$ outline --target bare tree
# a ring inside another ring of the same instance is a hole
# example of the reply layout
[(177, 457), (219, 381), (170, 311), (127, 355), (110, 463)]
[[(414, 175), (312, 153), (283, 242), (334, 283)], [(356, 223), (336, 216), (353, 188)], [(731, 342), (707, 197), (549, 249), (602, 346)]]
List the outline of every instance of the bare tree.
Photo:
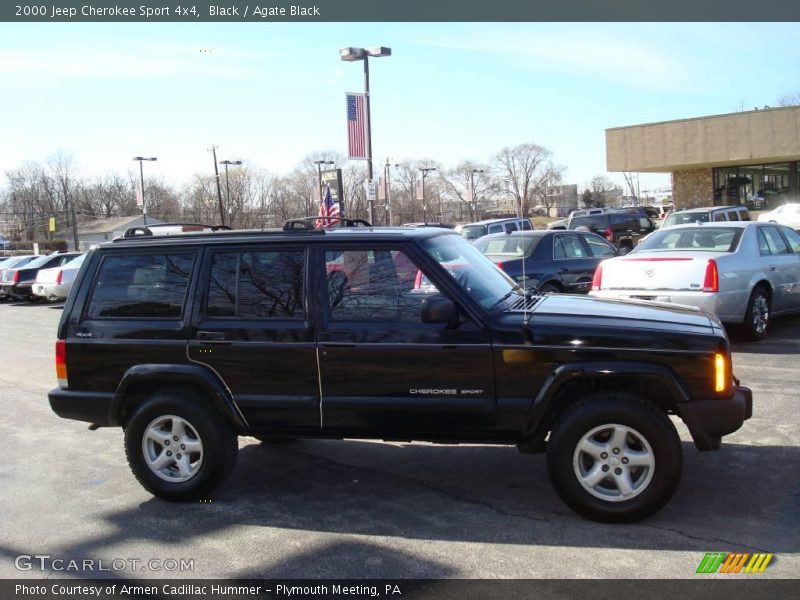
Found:
[(551, 152), (547, 149), (534, 143), (528, 143), (504, 148), (494, 156), (494, 169), (497, 177), (504, 182), (505, 190), (513, 196), (518, 213), (522, 216), (529, 216), (531, 207), (537, 196), (544, 201), (546, 197), (543, 192), (542, 188), (559, 177), (562, 169), (553, 165)]
[(797, 92), (784, 94), (777, 100), (777, 105), (781, 107), (792, 106), (800, 105), (800, 91)]
[[(445, 200), (449, 202), (458, 209), (458, 215), (454, 211), (448, 221), (453, 219), (464, 220), (464, 208), (467, 212), (467, 218), (472, 221), (479, 220), (481, 208), (485, 206), (486, 200), (497, 192), (496, 182), (491, 178), (489, 166), (469, 161), (464, 161), (452, 169), (447, 169), (440, 172), (440, 179), (442, 186), (442, 194)], [(469, 190), (470, 186), (474, 181), (474, 188), (470, 198)]]
[(597, 175), (592, 178), (590, 184), (592, 199), (592, 205), (598, 207), (604, 207), (606, 204), (606, 198), (607, 192), (614, 190), (617, 186), (604, 175)]

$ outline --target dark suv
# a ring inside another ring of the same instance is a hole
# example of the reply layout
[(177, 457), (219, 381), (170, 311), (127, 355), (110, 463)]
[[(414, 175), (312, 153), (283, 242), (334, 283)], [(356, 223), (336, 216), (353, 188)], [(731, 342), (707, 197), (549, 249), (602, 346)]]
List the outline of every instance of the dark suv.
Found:
[(639, 213), (633, 210), (624, 210), (569, 218), (567, 229), (574, 230), (580, 228), (587, 229), (604, 237), (607, 241), (615, 246), (623, 253), (629, 252), (638, 242), (640, 238), (650, 233), (656, 229), (654, 222), (643, 212)]
[(64, 309), (55, 346), (59, 387), (49, 393), (51, 408), (62, 417), (124, 428), (126, 453), (132, 471), (144, 487), (159, 498), (184, 501), (208, 497), (233, 470), (238, 451), (237, 436), (355, 438), (515, 445), (524, 453), (546, 452), (550, 478), (563, 500), (576, 511), (598, 521), (634, 521), (654, 513), (673, 495), (682, 473), (682, 446), (670, 415), (684, 420), (699, 450), (718, 450), (722, 436), (737, 430), (752, 413), (752, 394), (733, 378), (728, 338), (716, 317), (695, 309), (570, 296), (528, 294), (459, 234), (439, 228), (337, 228), (323, 231), (289, 227), (284, 230), (179, 234), (164, 238), (137, 236), (103, 244), (87, 256)]

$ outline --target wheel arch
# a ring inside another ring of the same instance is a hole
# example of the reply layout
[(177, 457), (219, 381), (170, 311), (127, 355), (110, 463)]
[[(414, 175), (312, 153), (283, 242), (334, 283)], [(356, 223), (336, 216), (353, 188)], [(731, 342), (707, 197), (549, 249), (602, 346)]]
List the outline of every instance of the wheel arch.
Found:
[(529, 452), (544, 452), (546, 435), (565, 410), (587, 394), (600, 391), (621, 391), (635, 394), (667, 413), (677, 413), (679, 403), (689, 402), (689, 396), (684, 387), (670, 369), (664, 366), (637, 362), (588, 362), (566, 364), (559, 367), (550, 374), (535, 398), (527, 415), (521, 436), (520, 449)]
[(227, 389), (217, 375), (208, 369), (195, 365), (149, 364), (141, 364), (130, 368), (124, 375), (113, 397), (110, 408), (109, 420), (111, 424), (123, 426), (136, 408), (153, 392), (167, 388), (176, 388), (188, 390), (204, 397), (223, 415), (238, 432), (246, 431), (248, 427), (246, 420)]

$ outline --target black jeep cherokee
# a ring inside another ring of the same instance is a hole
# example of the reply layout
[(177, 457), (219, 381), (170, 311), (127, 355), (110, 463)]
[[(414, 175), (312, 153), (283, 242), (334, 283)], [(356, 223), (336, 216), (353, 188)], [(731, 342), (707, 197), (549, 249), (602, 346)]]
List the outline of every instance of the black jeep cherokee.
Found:
[(326, 230), (237, 231), (132, 237), (104, 244), (87, 257), (64, 309), (55, 346), (59, 386), (48, 395), (53, 410), (62, 417), (124, 428), (126, 456), (136, 477), (149, 492), (168, 501), (205, 498), (231, 474), (238, 452), (237, 436), (357, 438), (516, 445), (524, 453), (546, 452), (550, 478), (561, 498), (578, 513), (602, 521), (634, 521), (656, 512), (676, 490), (682, 470), (682, 446), (670, 415), (684, 420), (699, 450), (718, 450), (722, 436), (737, 430), (752, 414), (751, 390), (734, 385), (728, 339), (716, 317), (695, 309), (560, 295), (528, 295), (460, 235), (438, 228), (394, 229), (344, 227)]

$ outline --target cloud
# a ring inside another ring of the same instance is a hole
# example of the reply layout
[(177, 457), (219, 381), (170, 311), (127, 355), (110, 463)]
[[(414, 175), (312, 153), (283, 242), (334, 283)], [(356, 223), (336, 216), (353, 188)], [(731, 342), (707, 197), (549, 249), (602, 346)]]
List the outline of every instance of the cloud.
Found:
[(578, 24), (567, 26), (552, 25), (524, 26), (469, 26), (456, 35), (417, 38), (419, 43), (435, 47), (470, 51), (491, 52), (519, 60), (530, 69), (571, 73), (577, 76), (590, 76), (627, 85), (655, 89), (674, 89), (682, 86), (682, 72), (685, 67), (675, 52), (659, 48), (657, 42), (646, 35), (645, 29), (626, 34), (624, 30), (595, 24), (589, 25)]

